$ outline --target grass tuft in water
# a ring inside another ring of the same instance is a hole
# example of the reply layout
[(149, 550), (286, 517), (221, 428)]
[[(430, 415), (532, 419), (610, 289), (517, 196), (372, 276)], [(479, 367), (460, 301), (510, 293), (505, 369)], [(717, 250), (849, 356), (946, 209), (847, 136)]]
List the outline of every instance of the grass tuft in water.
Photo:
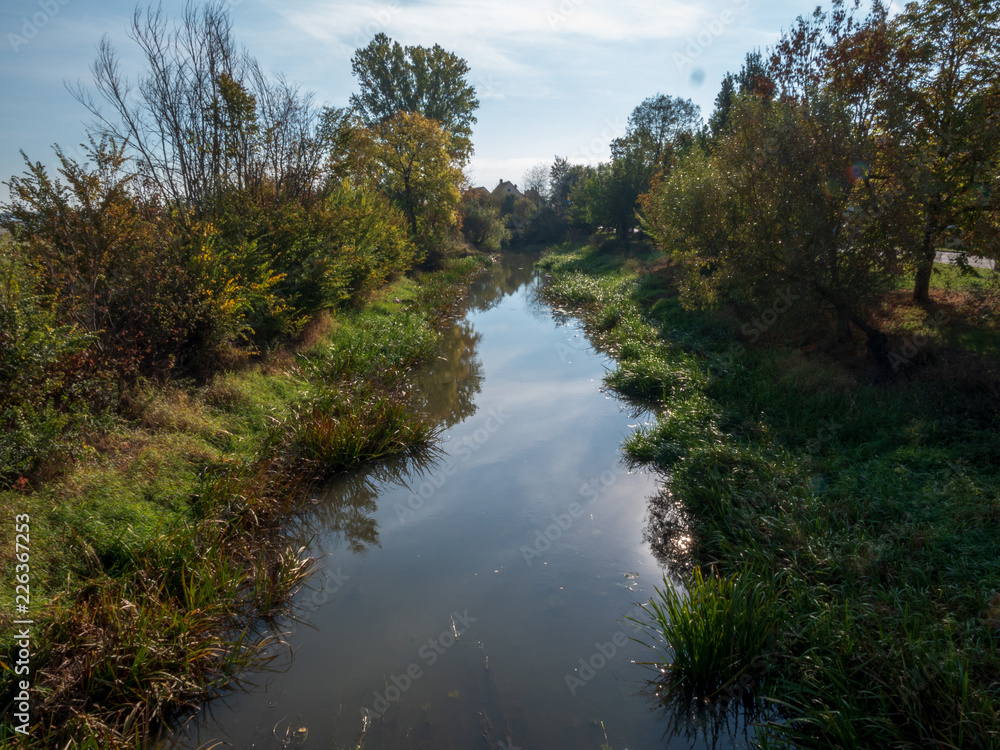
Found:
[(656, 595), (643, 607), (644, 615), (639, 618), (629, 618), (643, 629), (647, 636), (642, 642), (654, 651), (656, 658), (648, 664), (660, 671), (661, 698), (673, 702), (681, 697), (714, 698), (727, 686), (737, 683), (746, 686), (748, 677), (755, 682), (766, 674), (779, 625), (785, 619), (777, 591), (752, 571), (745, 570), (724, 577), (715, 571), (706, 576), (696, 567), (685, 581), (685, 589), (674, 585), (665, 576), (662, 588), (655, 587)]
[(318, 475), (328, 475), (370, 461), (379, 460), (427, 445), (436, 435), (436, 427), (432, 419), (413, 413), (402, 395), (382, 392), (356, 384), (345, 391), (331, 390), (313, 397), (303, 404), (290, 441), (290, 447), (294, 454), (310, 462)]

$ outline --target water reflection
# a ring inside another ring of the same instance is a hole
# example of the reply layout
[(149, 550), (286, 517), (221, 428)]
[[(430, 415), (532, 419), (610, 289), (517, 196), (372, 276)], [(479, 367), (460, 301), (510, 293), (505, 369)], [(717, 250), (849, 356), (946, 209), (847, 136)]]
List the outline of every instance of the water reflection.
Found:
[(470, 323), (464, 321), (452, 325), (444, 331), (434, 358), (423, 367), (416, 378), (416, 386), (410, 400), (417, 410), (432, 417), (441, 427), (448, 428), (465, 420), (476, 412), (475, 398), (482, 386), (482, 365), (478, 358), (476, 349), (481, 338)]
[(648, 506), (643, 533), (643, 541), (649, 545), (654, 556), (675, 581), (681, 581), (693, 568), (694, 538), (691, 531), (689, 520), (681, 504), (673, 498), (668, 489), (664, 487), (655, 494), (648, 498)]
[(689, 696), (672, 701), (663, 701), (657, 696), (658, 684), (651, 681), (645, 691), (653, 707), (653, 711), (667, 726), (663, 734), (664, 744), (672, 746), (677, 738), (686, 741), (690, 747), (708, 748), (712, 750), (719, 748), (745, 748), (758, 746), (756, 739), (758, 725), (765, 717), (759, 705), (748, 692), (737, 690), (729, 696), (710, 701)]
[(353, 553), (362, 553), (373, 547), (380, 547), (378, 523), (373, 516), (378, 507), (378, 498), (392, 486), (409, 487), (429, 475), (445, 456), (437, 446), (430, 446), (404, 455), (364, 466), (359, 469), (339, 475), (315, 493), (309, 512), (298, 519), (291, 532), (292, 536), (301, 539), (316, 539), (312, 547), (322, 553), (330, 553), (343, 545)]
[[(482, 387), (482, 364), (476, 352), (482, 336), (466, 318), (444, 329), (436, 356), (423, 367), (415, 379), (416, 387), (411, 400), (415, 408), (436, 420), (442, 428), (446, 429), (462, 422), (476, 413), (476, 398)], [(492, 263), (474, 279), (469, 288), (464, 303), (467, 312), (486, 312), (522, 287), (533, 282), (535, 274), (533, 265), (537, 254), (506, 254)]]
[(538, 253), (507, 253), (489, 266), (487, 270), (478, 276), (470, 287), (466, 301), (466, 308), (472, 312), (484, 312), (498, 305), (502, 300), (533, 280), (535, 276), (534, 263), (538, 258)]

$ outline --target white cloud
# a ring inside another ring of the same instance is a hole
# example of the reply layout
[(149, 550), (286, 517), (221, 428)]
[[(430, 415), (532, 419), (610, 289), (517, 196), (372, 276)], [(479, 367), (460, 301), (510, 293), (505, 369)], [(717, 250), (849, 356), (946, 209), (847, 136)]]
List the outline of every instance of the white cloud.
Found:
[(601, 43), (680, 38), (696, 30), (708, 15), (702, 6), (676, 0), (662, 4), (631, 0), (615, 3), (592, 0), (564, 0), (538, 4), (529, 0), (510, 0), (502, 4), (469, 0), (432, 0), (408, 5), (392, 2), (331, 3), (322, 6), (300, 0), (283, 5), (278, 11), (288, 23), (310, 37), (352, 50), (365, 45), (376, 33), (383, 32), (404, 44), (441, 44), (477, 64), (493, 70), (525, 71), (531, 65), (517, 56), (519, 50), (537, 50), (541, 47), (578, 46), (586, 39)]

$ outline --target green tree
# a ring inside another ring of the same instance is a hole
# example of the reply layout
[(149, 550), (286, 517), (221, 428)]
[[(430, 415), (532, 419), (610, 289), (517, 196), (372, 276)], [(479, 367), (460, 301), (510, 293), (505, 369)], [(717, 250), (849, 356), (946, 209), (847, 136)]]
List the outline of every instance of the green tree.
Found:
[(504, 243), (510, 240), (512, 235), (498, 204), (494, 198), (466, 193), (463, 197), (460, 208), (462, 231), (466, 241), (478, 248), (487, 252), (498, 252)]
[(733, 74), (727, 73), (723, 79), (720, 89), (715, 100), (714, 109), (709, 119), (709, 128), (712, 136), (718, 138), (728, 122), (730, 112), (737, 94), (736, 79)]
[(938, 246), (952, 243), (996, 258), (998, 251), (996, 217), (1000, 143), (1000, 83), (996, 74), (1000, 66), (1000, 4), (993, 0), (926, 0), (921, 4), (910, 3), (896, 21), (901, 47), (913, 49), (908, 101), (913, 149), (910, 182), (923, 211), (923, 237), (918, 249), (913, 299), (923, 302), (929, 300), (929, 283)]
[(691, 135), (697, 130), (700, 120), (700, 109), (690, 100), (658, 94), (645, 100), (632, 111), (628, 123), (628, 143), (623, 143), (620, 147), (621, 152), (640, 150), (645, 151), (645, 158), (654, 166), (662, 166), (671, 150), (679, 141)]
[(443, 257), (452, 233), (458, 222), (457, 208), (461, 199), (460, 188), (464, 175), (453, 159), (450, 136), (436, 121), (418, 113), (401, 111), (375, 129), (376, 150), (375, 157), (382, 169), (384, 190), (406, 216), (412, 237), (419, 251), (419, 260), (428, 265), (435, 266)]
[(351, 96), (351, 104), (368, 127), (374, 128), (393, 119), (399, 112), (416, 113), (436, 121), (450, 136), (450, 153), (461, 163), (466, 162), (472, 152), (472, 126), (477, 120), (474, 114), (479, 105), (474, 88), (466, 80), (469, 69), (467, 61), (436, 45), (431, 48), (416, 46), (404, 47), (388, 38), (384, 33), (380, 33), (365, 47), (357, 50), (352, 60), (352, 68), (361, 90)]
[(631, 114), (627, 133), (611, 142), (612, 161), (608, 164), (602, 164), (574, 189), (571, 196), (576, 219), (593, 229), (599, 225), (614, 228), (618, 239), (626, 239), (639, 224), (637, 212), (639, 196), (648, 190), (653, 176), (659, 171), (669, 169), (678, 152), (691, 146), (700, 120), (698, 107), (690, 101), (658, 94), (645, 100)]
[(687, 304), (710, 304), (726, 298), (748, 307), (769, 305), (779, 298), (795, 302), (799, 321), (809, 312), (822, 321), (828, 311), (839, 335), (848, 336), (852, 323), (868, 337), (870, 348), (882, 364), (889, 364), (885, 337), (871, 322), (872, 305), (899, 272), (896, 252), (879, 231), (887, 217), (872, 222), (866, 183), (856, 169), (863, 144), (857, 143), (847, 108), (834, 96), (813, 96), (811, 103), (768, 101), (752, 95), (742, 95), (732, 109), (730, 124), (711, 155), (688, 155), (643, 201), (649, 230), (660, 244), (680, 257), (687, 271)]
[(591, 230), (604, 226), (614, 228), (618, 239), (626, 239), (638, 224), (637, 207), (638, 197), (648, 189), (651, 180), (656, 171), (656, 164), (652, 159), (652, 153), (640, 133), (634, 133), (612, 141), (612, 161), (600, 165), (577, 183), (571, 193), (572, 214), (575, 223), (585, 226)]

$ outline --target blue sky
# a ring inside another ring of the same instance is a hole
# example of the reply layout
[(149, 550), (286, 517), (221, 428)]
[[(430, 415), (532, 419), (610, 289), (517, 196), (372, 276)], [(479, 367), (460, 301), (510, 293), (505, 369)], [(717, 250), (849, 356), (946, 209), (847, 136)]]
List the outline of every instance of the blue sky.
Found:
[[(623, 133), (629, 112), (642, 100), (657, 93), (693, 99), (707, 118), (724, 73), (737, 70), (748, 50), (773, 44), (798, 15), (810, 13), (816, 4), (805, 0), (667, 0), (656, 2), (585, 0), (507, 0), (501, 4), (476, 0), (402, 0), (346, 2), (335, 0), (236, 0), (230, 3), (237, 38), (270, 70), (283, 73), (326, 104), (345, 105), (356, 84), (350, 70), (350, 54), (380, 31), (407, 45), (441, 45), (468, 60), (481, 103), (474, 138), (476, 151), (468, 171), (472, 184), (493, 186), (502, 178), (520, 183), (527, 168), (537, 163), (550, 164), (556, 154), (592, 164), (608, 158), (610, 140)], [(0, 112), (0, 180), (22, 172), (21, 148), (33, 159), (52, 164), (51, 145), (58, 142), (70, 154), (84, 139), (89, 115), (63, 85), (91, 81), (89, 69), (102, 35), (110, 35), (130, 72), (141, 64), (125, 31), (134, 5), (106, 0), (4, 0), (0, 12), (0, 78), (3, 82), (3, 108)], [(182, 1), (164, 0), (164, 8), (175, 18)]]

